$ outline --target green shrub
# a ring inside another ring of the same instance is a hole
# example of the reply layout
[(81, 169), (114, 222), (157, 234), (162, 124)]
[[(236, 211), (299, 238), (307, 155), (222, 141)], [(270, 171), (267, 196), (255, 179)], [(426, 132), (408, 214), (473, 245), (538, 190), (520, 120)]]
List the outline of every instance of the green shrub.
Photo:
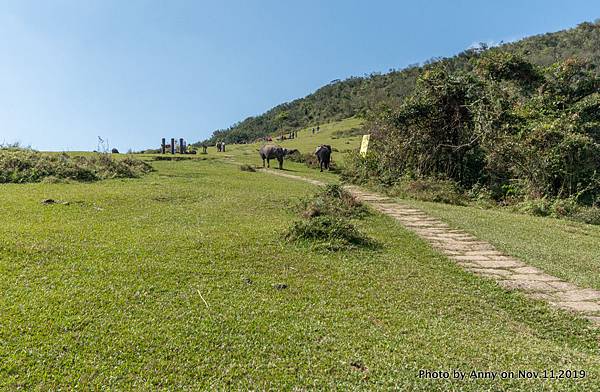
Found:
[(336, 184), (330, 184), (311, 198), (304, 200), (301, 204), (302, 216), (306, 218), (327, 215), (332, 216), (355, 217), (362, 217), (369, 213), (367, 207), (340, 186)]
[(146, 162), (132, 158), (116, 159), (107, 154), (99, 154), (88, 156), (74, 156), (66, 154), (50, 154), (42, 153), (28, 149), (0, 149), (0, 183), (20, 183), (39, 182), (45, 180), (49, 182), (55, 182), (63, 180), (88, 181), (94, 181), (111, 178), (135, 178), (152, 171), (152, 167)]
[[(320, 167), (318, 159), (315, 153), (305, 153), (303, 154), (296, 150), (296, 151), (286, 157), (286, 159), (295, 162), (300, 163), (304, 163), (310, 168), (315, 169)], [(336, 171), (338, 170), (334, 162), (330, 162), (330, 171)]]
[(589, 224), (596, 225), (600, 225), (600, 208), (596, 207), (583, 207), (572, 216), (572, 219), (578, 221)]
[(496, 203), (493, 196), (493, 192), (484, 185), (477, 184), (471, 188), (467, 193), (467, 195), (472, 202), (481, 207), (488, 208), (495, 207)]
[(305, 153), (303, 154), (298, 151), (296, 151), (289, 155), (285, 158), (293, 162), (301, 163), (305, 163), (309, 168), (315, 168), (319, 167), (318, 160), (314, 153)]
[[(365, 158), (354, 153), (346, 162), (348, 169), (343, 172), (346, 179), (358, 183), (376, 182), (386, 188), (399, 183), (401, 193), (424, 200), (455, 202), (457, 195), (434, 189), (427, 183), (439, 178), (453, 181), (459, 189), (468, 190), (477, 186), (487, 186), (494, 198), (504, 204), (531, 199), (567, 199), (575, 197), (579, 205), (593, 206), (600, 197), (600, 139), (598, 135), (600, 120), (600, 77), (592, 63), (576, 59), (567, 59), (547, 67), (538, 66), (516, 55), (493, 49), (472, 60), (471, 67), (460, 69), (438, 65), (423, 68), (412, 94), (404, 99), (401, 105), (382, 105), (369, 113), (365, 128), (371, 135), (369, 152)], [(569, 202), (557, 204), (555, 212), (534, 204), (520, 206), (540, 214), (570, 215)], [(518, 194), (510, 194), (504, 191), (514, 186)], [(404, 184), (405, 177), (416, 179), (414, 183)]]
[(395, 181), (395, 175), (385, 171), (378, 161), (378, 155), (370, 150), (364, 157), (359, 154), (358, 150), (351, 150), (346, 152), (345, 163), (344, 167), (341, 169), (340, 174), (342, 180), (348, 182), (358, 184), (363, 184), (374, 183), (389, 186)]
[(305, 155), (307, 154), (302, 154), (300, 151), (296, 150), (290, 154), (289, 153), (286, 157), (287, 160), (294, 162), (300, 163), (304, 163), (305, 161)]
[(339, 185), (335, 184), (330, 184), (310, 198), (300, 203), (300, 214), (305, 219), (292, 223), (285, 236), (288, 241), (311, 241), (314, 248), (336, 251), (352, 249), (359, 247), (375, 248), (379, 246), (375, 241), (363, 234), (350, 222), (350, 218), (361, 218), (368, 214), (367, 208)]
[(600, 208), (596, 207), (588, 207), (580, 205), (574, 197), (566, 199), (559, 199), (551, 200), (547, 198), (529, 199), (516, 204), (510, 207), (518, 212), (538, 216), (551, 216), (556, 218), (565, 219), (596, 225), (600, 225)]
[(557, 199), (552, 203), (551, 207), (552, 215), (559, 218), (564, 217), (572, 217), (576, 215), (579, 211), (581, 207), (574, 198), (570, 198), (566, 199)]
[(306, 153), (308, 154), (304, 154), (304, 163), (305, 163), (307, 167), (315, 169), (320, 167), (319, 163), (318, 158), (315, 153)]
[(294, 222), (287, 232), (285, 236), (288, 241), (295, 242), (313, 242), (316, 248), (334, 251), (348, 250), (362, 247), (373, 248), (377, 246), (376, 242), (371, 239), (362, 233), (352, 224), (343, 218), (324, 215)]
[(445, 204), (466, 205), (466, 199), (455, 182), (448, 180), (434, 179), (430, 178), (416, 179), (411, 179), (406, 177), (392, 187), (388, 189), (388, 193), (392, 195), (404, 198), (408, 198), (425, 201), (447, 203)]
[(544, 197), (540, 199), (534, 199), (526, 200), (516, 204), (513, 208), (518, 212), (519, 212), (536, 216), (547, 216), (551, 215), (552, 211), (552, 202)]

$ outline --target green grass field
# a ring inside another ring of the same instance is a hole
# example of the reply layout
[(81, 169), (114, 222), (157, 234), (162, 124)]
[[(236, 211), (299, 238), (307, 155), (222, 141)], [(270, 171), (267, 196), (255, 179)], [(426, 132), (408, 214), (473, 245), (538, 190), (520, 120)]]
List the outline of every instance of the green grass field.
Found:
[[(0, 185), (0, 202), (3, 218), (0, 234), (0, 390), (115, 389), (364, 389), (459, 390), (503, 389), (590, 390), (599, 382), (598, 332), (591, 330), (588, 323), (516, 293), (507, 293), (491, 282), (468, 274), (387, 217), (373, 215), (356, 225), (383, 244), (382, 250), (324, 253), (282, 241), (282, 233), (297, 216), (291, 205), (316, 190), (305, 183), (260, 173), (243, 172), (223, 158), (152, 162), (157, 171), (140, 179), (108, 180), (95, 183)], [(583, 369), (588, 377), (576, 380), (428, 380), (419, 378), (419, 370), (497, 371)], [(39, 201), (49, 198), (70, 204), (43, 205)], [(273, 286), (281, 282), (289, 286), (281, 291)]]
[[(499, 249), (551, 274), (584, 287), (600, 289), (600, 227), (571, 221), (551, 218), (543, 218), (520, 214), (501, 209), (483, 209), (473, 206), (456, 206), (412, 200), (400, 200), (403, 202), (422, 209), (428, 213), (495, 245)], [(300, 131), (298, 139), (284, 141), (279, 144), (305, 152), (314, 151), (314, 146), (321, 144), (331, 144), (341, 151), (333, 154), (334, 159), (343, 164), (344, 150), (359, 148), (361, 136), (334, 138), (335, 132), (360, 127), (361, 120), (354, 118), (333, 123), (321, 125), (321, 133), (313, 135), (310, 128)], [(229, 160), (251, 164), (259, 164), (260, 160), (256, 151), (260, 145), (249, 145), (231, 146)], [(290, 173), (319, 179), (330, 182), (338, 181), (337, 175), (329, 173), (321, 173), (302, 164), (286, 161), (285, 166)]]
[[(3, 218), (0, 234), (0, 390), (119, 389), (288, 389), (532, 390), (592, 390), (598, 383), (600, 334), (588, 322), (513, 292), (506, 292), (490, 281), (465, 272), (391, 219), (376, 213), (353, 223), (383, 245), (380, 249), (327, 252), (285, 242), (282, 234), (297, 217), (294, 205), (317, 190), (313, 185), (264, 173), (240, 171), (239, 164), (261, 165), (256, 145), (227, 146), (227, 152), (193, 156), (181, 161), (156, 161), (156, 156), (144, 155), (157, 171), (138, 179), (110, 180), (88, 183), (0, 184), (0, 204)], [(497, 247), (551, 273), (586, 287), (598, 287), (598, 230), (593, 226), (505, 212), (404, 200), (437, 217), (493, 243)], [(334, 132), (359, 126), (357, 119), (323, 125), (317, 136), (300, 131), (300, 138), (280, 143), (307, 152), (326, 142), (341, 150), (359, 147), (360, 136), (333, 139)], [(454, 371), (535, 371), (584, 370), (587, 377), (574, 379), (478, 379), (452, 380)], [(336, 183), (334, 173), (322, 173), (301, 163), (285, 162), (286, 172)], [(422, 370), (450, 372), (450, 380), (432, 380), (418, 376)], [(40, 201), (52, 198), (60, 203), (45, 205)], [(342, 160), (342, 153), (334, 153), (334, 159)]]
[[(360, 127), (362, 120), (356, 118), (352, 118), (337, 122), (321, 125), (319, 133), (313, 134), (310, 128), (300, 130), (298, 138), (289, 140), (275, 141), (272, 142), (289, 149), (297, 149), (302, 153), (311, 153), (315, 151), (316, 147), (322, 144), (331, 144), (336, 151), (332, 154), (332, 161), (339, 164), (343, 162), (346, 151), (359, 148), (362, 136), (342, 137), (336, 137), (335, 133), (339, 131), (345, 131)], [(226, 145), (226, 153), (217, 153), (215, 146), (209, 147), (207, 157), (237, 164), (247, 164), (262, 167), (262, 160), (257, 152), (263, 143), (252, 143), (254, 144)], [(339, 181), (337, 175), (327, 172), (321, 173), (317, 170), (308, 168), (305, 164), (285, 161), (284, 169), (290, 173), (331, 182)], [(272, 160), (273, 167), (277, 167), (277, 160)]]

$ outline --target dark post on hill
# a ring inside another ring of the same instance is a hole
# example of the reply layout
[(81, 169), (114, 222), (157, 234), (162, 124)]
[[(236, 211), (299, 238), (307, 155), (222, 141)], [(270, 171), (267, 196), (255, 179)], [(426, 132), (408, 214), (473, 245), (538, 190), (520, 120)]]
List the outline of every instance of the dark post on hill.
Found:
[[(177, 149), (176, 138), (171, 138), (171, 144), (166, 144), (166, 138), (161, 138), (161, 154), (166, 154), (169, 148), (171, 154), (176, 154), (178, 150), (180, 154), (188, 154), (187, 147), (187, 143), (183, 138), (179, 138), (178, 144), (179, 146)], [(192, 150), (192, 155), (196, 153)]]

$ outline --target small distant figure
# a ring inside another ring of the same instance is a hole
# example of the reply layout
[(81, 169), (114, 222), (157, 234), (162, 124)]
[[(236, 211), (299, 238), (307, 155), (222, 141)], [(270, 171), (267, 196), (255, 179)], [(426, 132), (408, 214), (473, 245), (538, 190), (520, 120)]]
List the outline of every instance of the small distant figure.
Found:
[(217, 152), (220, 152), (220, 142), (216, 142), (215, 146), (217, 150)]
[(316, 128), (317, 134), (320, 130), (320, 126), (317, 126), (317, 130)]
[(225, 152), (225, 142), (222, 142), (221, 145), (221, 152)]
[(312, 133), (314, 136), (315, 132), (315, 128), (312, 128)]

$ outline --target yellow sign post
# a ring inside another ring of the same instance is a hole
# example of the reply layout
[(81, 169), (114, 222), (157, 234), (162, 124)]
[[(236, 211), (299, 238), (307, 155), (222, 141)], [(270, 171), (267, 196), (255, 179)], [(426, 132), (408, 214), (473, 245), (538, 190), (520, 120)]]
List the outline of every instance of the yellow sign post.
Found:
[(360, 151), (361, 156), (365, 157), (367, 153), (370, 136), (368, 133), (367, 135), (363, 135)]

